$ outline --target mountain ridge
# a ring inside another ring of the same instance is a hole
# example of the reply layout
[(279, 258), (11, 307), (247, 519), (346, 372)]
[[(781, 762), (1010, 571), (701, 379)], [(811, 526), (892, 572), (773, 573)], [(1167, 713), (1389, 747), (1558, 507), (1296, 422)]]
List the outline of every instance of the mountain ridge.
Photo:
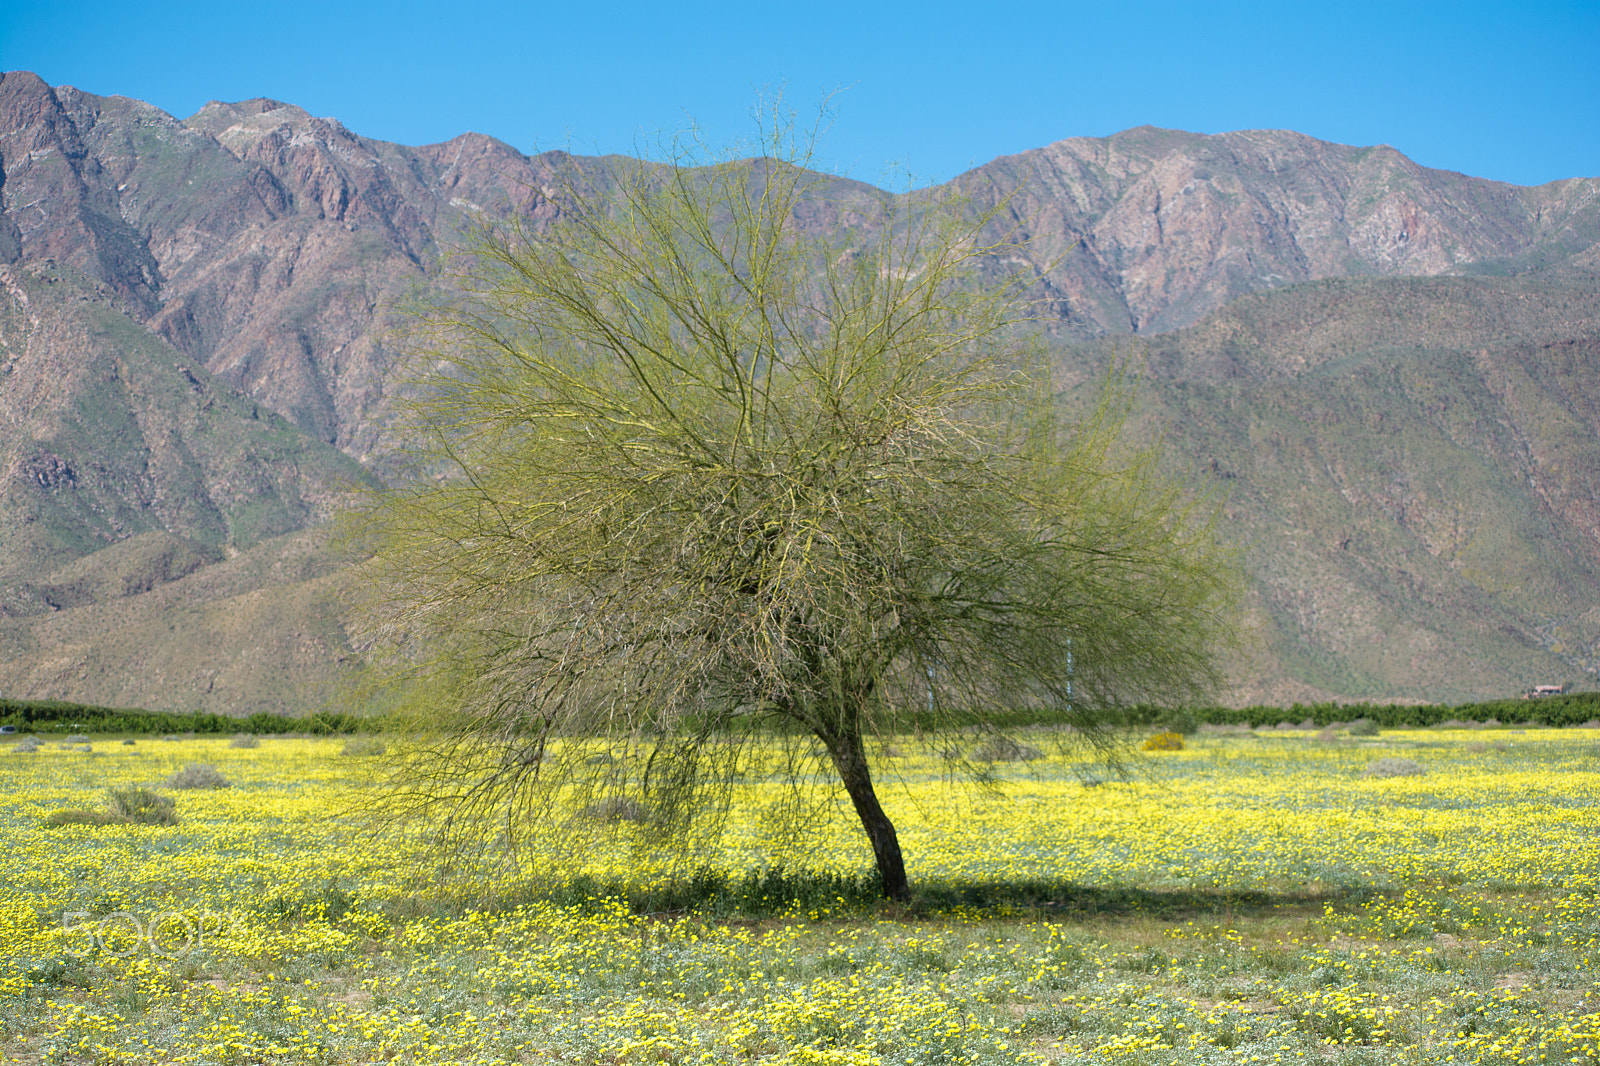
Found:
[[(1600, 598), (1591, 595), (1600, 536), (1600, 420), (1584, 399), (1595, 376), (1595, 271), (1600, 265), (1600, 178), (1574, 178), (1526, 188), (1418, 166), (1390, 146), (1348, 147), (1271, 129), (1206, 135), (1143, 127), (1100, 138), (1070, 138), (983, 164), (936, 189), (899, 193), (824, 174), (795, 225), (867, 240), (888, 204), (955, 193), (1023, 242), (991, 271), (1023, 270), (1067, 399), (1131, 345), (1143, 352), (1149, 420), (1167, 419), (1183, 475), (1234, 489), (1227, 529), (1245, 548), (1259, 645), (1234, 698), (1489, 696), (1564, 672), (1583, 682), (1600, 662)], [(296, 708), (332, 692), (352, 652), (337, 625), (336, 556), (316, 538), (341, 489), (389, 468), (389, 407), (407, 296), (436, 283), (451, 248), (477, 218), (521, 211), (537, 225), (560, 210), (549, 194), (562, 167), (601, 180), (608, 160), (551, 152), (530, 156), (479, 132), (416, 148), (370, 139), (282, 100), (211, 101), (184, 120), (129, 97), (98, 96), (12, 71), (0, 79), (0, 484), (8, 514), (0, 531), (0, 692), (183, 709)], [(180, 608), (174, 589), (194, 597), (185, 633), (230, 632), (232, 614), (268, 619), (272, 664), (229, 646), (211, 667), (159, 633)], [(290, 581), (270, 561), (283, 552), (318, 560)], [(250, 592), (206, 577), (227, 570), (273, 583)], [(1423, 380), (1449, 401), (1422, 399)]]

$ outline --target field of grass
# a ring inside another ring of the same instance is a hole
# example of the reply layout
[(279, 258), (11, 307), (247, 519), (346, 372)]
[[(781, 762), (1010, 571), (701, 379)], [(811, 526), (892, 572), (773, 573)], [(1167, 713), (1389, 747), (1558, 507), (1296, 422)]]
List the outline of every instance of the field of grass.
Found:
[[(1199, 734), (1181, 751), (1151, 753), (1126, 783), (1111, 779), (1045, 733), (1025, 737), (1045, 758), (996, 764), (996, 792), (951, 785), (939, 754), (909, 738), (882, 754), (884, 802), (900, 829), (918, 901), (899, 908), (872, 899), (869, 853), (847, 810), (825, 799), (803, 844), (760, 781), (747, 785), (748, 810), (687, 881), (637, 855), (551, 872), (530, 855), (519, 868), (443, 867), (405, 840), (372, 841), (339, 812), (366, 792), (372, 740), (263, 738), (252, 748), (221, 739), (48, 741), (29, 753), (0, 746), (0, 1062), (217, 1063), (1006, 1063), (1600, 1063), (1600, 732), (1590, 729), (1405, 730), (1364, 737), (1283, 729)], [(145, 824), (108, 807), (108, 792), (142, 788), (174, 798), (176, 824)], [(206, 780), (193, 766), (212, 765), (230, 788), (171, 788)]]

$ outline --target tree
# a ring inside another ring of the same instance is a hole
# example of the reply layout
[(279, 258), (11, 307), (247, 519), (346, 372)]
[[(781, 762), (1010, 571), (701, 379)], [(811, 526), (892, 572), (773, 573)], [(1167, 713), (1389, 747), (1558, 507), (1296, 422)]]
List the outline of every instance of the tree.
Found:
[(435, 813), (447, 836), (482, 837), (491, 821), (512, 841), (544, 820), (613, 816), (677, 838), (715, 809), (752, 736), (804, 737), (847, 793), (872, 847), (886, 896), (904, 900), (910, 891), (894, 827), (876, 797), (867, 741), (910, 722), (1029, 708), (1098, 738), (1129, 704), (1197, 699), (1218, 679), (1213, 647), (1226, 632), (1231, 572), (1205, 521), (1155, 469), (1156, 451), (1122, 441), (1130, 391), (1115, 373), (1096, 412), (1069, 426), (1054, 416), (1047, 363), (1030, 337), (1019, 280), (980, 281), (1011, 249), (1009, 236), (957, 198), (856, 193), (841, 203), (780, 127), (756, 157), (703, 164), (680, 140), (663, 165), (616, 158), (587, 173), (573, 161), (511, 219), (476, 230), (452, 296), (431, 308), (420, 346), (430, 370), (412, 410), (425, 476), (369, 501), (361, 520), (371, 553), (367, 631), (414, 696), (418, 747), (407, 755), (395, 802)]

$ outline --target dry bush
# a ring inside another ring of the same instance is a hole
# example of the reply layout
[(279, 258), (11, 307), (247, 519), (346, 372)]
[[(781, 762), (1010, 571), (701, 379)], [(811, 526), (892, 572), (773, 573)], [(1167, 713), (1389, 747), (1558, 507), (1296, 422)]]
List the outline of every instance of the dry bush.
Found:
[(1361, 718), (1350, 724), (1348, 730), (1351, 736), (1371, 737), (1380, 735), (1380, 729), (1378, 725), (1369, 719)]
[(649, 807), (635, 798), (625, 796), (612, 796), (593, 803), (582, 810), (583, 816), (592, 820), (607, 823), (628, 822), (641, 824), (650, 820), (651, 814)]
[(1335, 742), (1338, 738), (1337, 730), (1331, 726), (1322, 730), (1317, 734), (1315, 739), (1321, 742)]
[(212, 766), (206, 765), (189, 765), (171, 775), (167, 780), (167, 787), (180, 790), (201, 789), (217, 789), (231, 787), (231, 783)]
[(126, 820), (105, 810), (64, 809), (52, 812), (44, 817), (44, 825), (51, 828), (72, 825), (81, 825), (102, 826), (112, 824), (125, 824)]
[(234, 735), (231, 739), (229, 746), (232, 748), (247, 749), (251, 749), (259, 747), (259, 741), (257, 737), (252, 734), (244, 733)]
[(113, 814), (130, 823), (167, 825), (176, 824), (175, 800), (147, 788), (111, 789), (107, 797), (107, 809)]
[(37, 736), (29, 736), (18, 742), (12, 748), (12, 754), (29, 754), (37, 752), (42, 745)]
[(1146, 751), (1170, 751), (1183, 750), (1185, 746), (1184, 738), (1181, 734), (1169, 731), (1156, 734), (1147, 739), (1141, 747)]
[(1600, 729), (1600, 719), (1591, 719), (1578, 726), (1578, 728), (1589, 729)]
[(994, 737), (973, 750), (971, 757), (974, 762), (998, 762), (1033, 761), (1043, 758), (1043, 752), (1030, 746), (1021, 744), (1009, 737)]
[(1362, 777), (1377, 778), (1390, 778), (1421, 775), (1427, 772), (1426, 768), (1413, 760), (1394, 757), (1385, 757), (1370, 763), (1362, 773)]
[(386, 746), (382, 741), (371, 737), (355, 737), (346, 741), (341, 750), (341, 755), (356, 757), (370, 757), (383, 755), (386, 751)]
[(102, 826), (111, 825), (175, 825), (178, 821), (173, 800), (152, 790), (143, 788), (109, 790), (104, 808), (95, 810), (69, 809), (52, 812), (44, 818), (44, 824), (49, 827), (76, 825)]

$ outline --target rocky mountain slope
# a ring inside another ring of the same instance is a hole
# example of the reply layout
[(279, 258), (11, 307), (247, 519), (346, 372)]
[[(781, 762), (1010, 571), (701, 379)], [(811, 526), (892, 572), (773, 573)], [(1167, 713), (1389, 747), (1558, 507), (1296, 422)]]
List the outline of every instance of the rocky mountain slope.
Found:
[[(1600, 231), (1600, 179), (1576, 179), (1528, 189), (1420, 168), (1390, 148), (1348, 148), (1277, 130), (1204, 136), (1144, 128), (1106, 138), (1073, 140), (988, 163), (952, 186), (1028, 238), (1008, 265), (1032, 272), (1067, 385), (1082, 381), (1112, 343), (1148, 345), (1152, 410), (1172, 414), (1175, 452), (1230, 475), (1230, 516), (1247, 548), (1264, 643), (1249, 680), (1272, 691), (1366, 695), (1494, 694), (1565, 669), (1583, 676), (1592, 590), (1594, 421), (1579, 397), (1593, 392), (1593, 274)], [(556, 166), (602, 172), (606, 161), (522, 153), (478, 133), (423, 148), (374, 141), (275, 100), (209, 104), (184, 121), (130, 98), (94, 96), (20, 72), (0, 75), (0, 397), (4, 508), (0, 530), (0, 692), (215, 710), (302, 706), (329, 691), (346, 648), (334, 598), (336, 561), (316, 535), (339, 488), (384, 465), (388, 384), (406, 295), (432, 283), (465, 222), (486, 212), (554, 210), (542, 195)], [(889, 192), (829, 178), (799, 226), (868, 228)], [(1494, 667), (1427, 666), (1431, 653), (1376, 663), (1360, 643), (1411, 624), (1449, 663), (1491, 661)], [(1460, 515), (1518, 513), (1499, 540), (1472, 540)], [(1442, 415), (1406, 383), (1438, 378), (1454, 407)], [(228, 619), (258, 618), (246, 651)]]
[[(1600, 652), (1600, 275), (1571, 268), (1502, 278), (1334, 279), (1239, 299), (1196, 325), (1146, 342), (1148, 419), (1166, 430), (1173, 465), (1210, 484), (1224, 501), (1223, 532), (1243, 552), (1259, 646), (1236, 696), (1265, 702), (1334, 697), (1464, 699), (1513, 694), (1541, 679), (1592, 686)], [(1075, 350), (1088, 363), (1108, 360), (1110, 345), (1102, 341)]]

